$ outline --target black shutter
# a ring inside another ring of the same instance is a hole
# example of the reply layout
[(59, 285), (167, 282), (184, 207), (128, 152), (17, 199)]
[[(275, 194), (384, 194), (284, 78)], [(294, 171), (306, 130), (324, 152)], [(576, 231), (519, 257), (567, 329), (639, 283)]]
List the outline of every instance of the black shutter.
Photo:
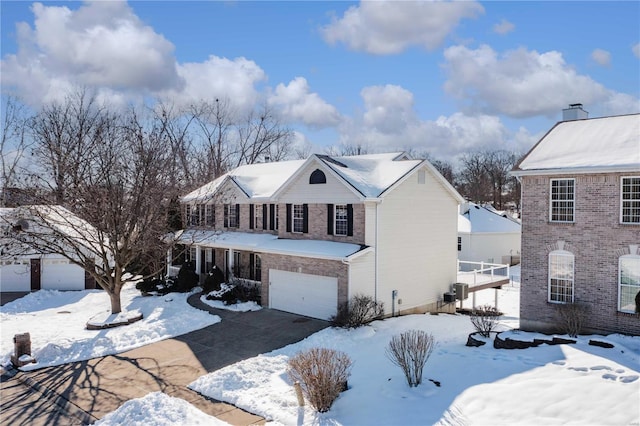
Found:
[(262, 207), (262, 229), (265, 230), (267, 229), (267, 204), (263, 204)]
[(307, 204), (303, 204), (303, 233), (308, 233), (308, 206)]
[(327, 204), (327, 234), (329, 235), (333, 235), (334, 231), (334, 208), (333, 204)]
[(236, 204), (235, 206), (236, 210), (236, 227), (239, 228), (240, 226), (240, 204)]
[(269, 205), (270, 213), (270, 224), (269, 229), (271, 230), (275, 230), (275, 204), (271, 204)]
[(249, 227), (250, 229), (254, 229), (254, 220), (255, 218), (254, 205), (250, 204), (249, 206), (250, 210), (249, 218), (250, 222)]
[(224, 227), (227, 228), (228, 228), (229, 223), (228, 212), (230, 208), (230, 205), (226, 204), (224, 206)]
[(292, 218), (292, 205), (290, 204), (286, 204), (286, 232), (291, 232)]
[(351, 204), (347, 204), (347, 235), (349, 236), (353, 236), (353, 205)]
[(255, 259), (255, 255), (254, 253), (250, 253), (249, 262), (249, 279), (251, 280), (255, 280), (254, 271)]

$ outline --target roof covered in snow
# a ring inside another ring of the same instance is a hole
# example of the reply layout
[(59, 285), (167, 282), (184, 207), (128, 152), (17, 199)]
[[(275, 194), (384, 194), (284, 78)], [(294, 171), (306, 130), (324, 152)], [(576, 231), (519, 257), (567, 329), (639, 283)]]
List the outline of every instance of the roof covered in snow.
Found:
[(262, 252), (296, 256), (301, 256), (340, 260), (345, 259), (361, 251), (363, 247), (357, 244), (318, 240), (312, 240), (280, 239), (277, 235), (239, 232), (227, 232), (211, 230), (198, 230), (191, 229), (181, 232), (177, 237), (176, 242), (184, 244), (196, 244), (206, 247), (218, 247), (257, 252)]
[(521, 233), (521, 224), (507, 215), (497, 211), (490, 207), (481, 206), (470, 202), (461, 206), (461, 212), (458, 217), (458, 233)]
[(269, 199), (299, 170), (307, 163), (313, 161), (320, 161), (336, 173), (343, 181), (365, 197), (378, 197), (425, 160), (410, 160), (401, 152), (390, 153), (335, 157), (315, 154), (306, 160), (301, 160), (254, 164), (241, 166), (182, 197), (183, 202), (205, 201), (214, 197), (217, 191), (228, 181), (233, 181), (250, 199)]
[(541, 139), (514, 169), (514, 174), (520, 175), (560, 171), (574, 172), (613, 171), (640, 170), (640, 114), (626, 115), (559, 122)]

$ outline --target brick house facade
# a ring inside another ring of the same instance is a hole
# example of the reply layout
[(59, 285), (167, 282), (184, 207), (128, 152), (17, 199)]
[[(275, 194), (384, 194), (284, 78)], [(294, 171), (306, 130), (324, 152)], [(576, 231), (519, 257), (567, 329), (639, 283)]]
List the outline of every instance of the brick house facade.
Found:
[[(520, 325), (523, 330), (558, 332), (557, 308), (562, 304), (575, 302), (587, 306), (584, 332), (640, 334), (640, 316), (635, 312), (634, 297), (640, 288), (640, 138), (640, 115), (635, 115), (560, 122), (528, 153), (514, 169), (522, 184), (522, 237)], [(576, 151), (572, 136), (575, 132), (579, 135), (580, 151)]]

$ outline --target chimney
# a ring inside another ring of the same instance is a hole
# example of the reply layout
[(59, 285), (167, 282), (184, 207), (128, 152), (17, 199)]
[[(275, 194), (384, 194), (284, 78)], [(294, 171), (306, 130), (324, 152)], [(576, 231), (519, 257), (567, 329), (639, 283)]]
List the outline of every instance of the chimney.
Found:
[(583, 109), (583, 105), (579, 103), (574, 104), (570, 104), (568, 109), (562, 109), (563, 117), (563, 121), (570, 121), (575, 120), (588, 119), (588, 112)]

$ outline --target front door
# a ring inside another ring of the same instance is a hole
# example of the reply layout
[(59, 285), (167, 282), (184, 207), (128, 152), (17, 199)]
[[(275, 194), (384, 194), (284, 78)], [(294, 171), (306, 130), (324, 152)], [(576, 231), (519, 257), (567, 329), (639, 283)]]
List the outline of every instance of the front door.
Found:
[(41, 259), (31, 259), (30, 263), (31, 263), (30, 267), (31, 281), (31, 291), (36, 291), (41, 289)]

